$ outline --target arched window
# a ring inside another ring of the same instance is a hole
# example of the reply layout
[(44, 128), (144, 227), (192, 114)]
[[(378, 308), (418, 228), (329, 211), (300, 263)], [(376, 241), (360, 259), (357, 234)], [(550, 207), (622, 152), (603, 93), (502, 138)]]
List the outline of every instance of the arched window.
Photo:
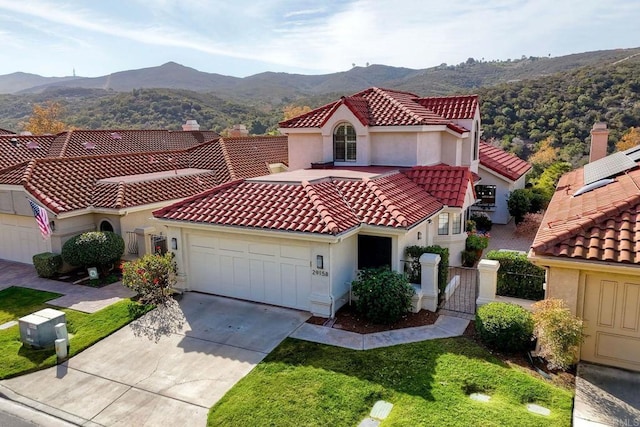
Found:
[(356, 133), (354, 127), (348, 123), (342, 123), (336, 127), (333, 138), (334, 142), (334, 161), (339, 162), (356, 162)]
[(104, 232), (105, 231), (114, 232), (114, 229), (112, 224), (107, 220), (102, 220), (100, 223), (99, 229)]

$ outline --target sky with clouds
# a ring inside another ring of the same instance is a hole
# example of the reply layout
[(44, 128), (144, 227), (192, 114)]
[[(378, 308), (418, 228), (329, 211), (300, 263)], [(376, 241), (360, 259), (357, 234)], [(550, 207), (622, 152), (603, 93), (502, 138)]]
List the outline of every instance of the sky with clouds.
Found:
[(266, 71), (311, 74), (320, 74), (348, 70), (352, 65), (381, 64), (414, 68), (426, 68), (444, 63), (457, 64), (471, 57), (486, 60), (516, 58), (523, 56), (557, 56), (595, 50), (640, 47), (640, 0), (408, 0), (234, 0), (113, 0), (105, 1), (59, 0), (0, 0), (0, 39), (4, 60), (0, 62), (0, 75), (20, 71), (50, 76), (78, 75), (92, 77), (124, 70), (155, 66), (172, 61), (203, 71), (242, 77)]

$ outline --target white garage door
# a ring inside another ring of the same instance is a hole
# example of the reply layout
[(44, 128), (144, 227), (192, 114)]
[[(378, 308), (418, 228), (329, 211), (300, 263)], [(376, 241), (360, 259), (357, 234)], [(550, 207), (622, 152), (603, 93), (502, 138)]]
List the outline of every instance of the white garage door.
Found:
[(7, 260), (32, 264), (32, 259), (33, 255), (44, 252), (50, 251), (50, 240), (43, 240), (34, 217), (21, 216), (17, 215), (0, 214), (0, 258)]
[(311, 289), (310, 248), (304, 243), (285, 244), (279, 243), (268, 243), (246, 239), (234, 239), (197, 235), (188, 235), (189, 245), (188, 252), (189, 266), (188, 279), (191, 290), (305, 310), (310, 310), (309, 298)]
[(587, 361), (640, 371), (640, 278), (631, 276), (605, 275), (588, 274), (586, 279), (583, 315), (586, 337), (581, 350), (581, 359)]

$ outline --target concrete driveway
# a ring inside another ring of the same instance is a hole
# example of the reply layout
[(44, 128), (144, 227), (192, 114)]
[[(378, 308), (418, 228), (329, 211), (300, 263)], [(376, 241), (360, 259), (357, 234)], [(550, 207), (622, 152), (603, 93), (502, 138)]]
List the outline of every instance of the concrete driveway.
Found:
[(91, 347), (63, 364), (45, 370), (0, 382), (0, 391), (13, 399), (76, 424), (109, 426), (205, 425), (208, 409), (285, 338), (307, 320), (309, 313), (187, 292), (175, 308), (162, 312), (156, 310)]

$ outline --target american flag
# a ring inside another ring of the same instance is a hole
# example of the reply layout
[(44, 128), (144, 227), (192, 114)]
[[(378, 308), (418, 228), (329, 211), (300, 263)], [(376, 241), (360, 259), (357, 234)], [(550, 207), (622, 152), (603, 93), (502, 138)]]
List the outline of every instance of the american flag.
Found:
[(31, 200), (28, 201), (32, 209), (34, 215), (39, 227), (43, 239), (47, 239), (52, 233), (52, 231), (49, 222), (48, 215), (45, 209), (35, 203)]

